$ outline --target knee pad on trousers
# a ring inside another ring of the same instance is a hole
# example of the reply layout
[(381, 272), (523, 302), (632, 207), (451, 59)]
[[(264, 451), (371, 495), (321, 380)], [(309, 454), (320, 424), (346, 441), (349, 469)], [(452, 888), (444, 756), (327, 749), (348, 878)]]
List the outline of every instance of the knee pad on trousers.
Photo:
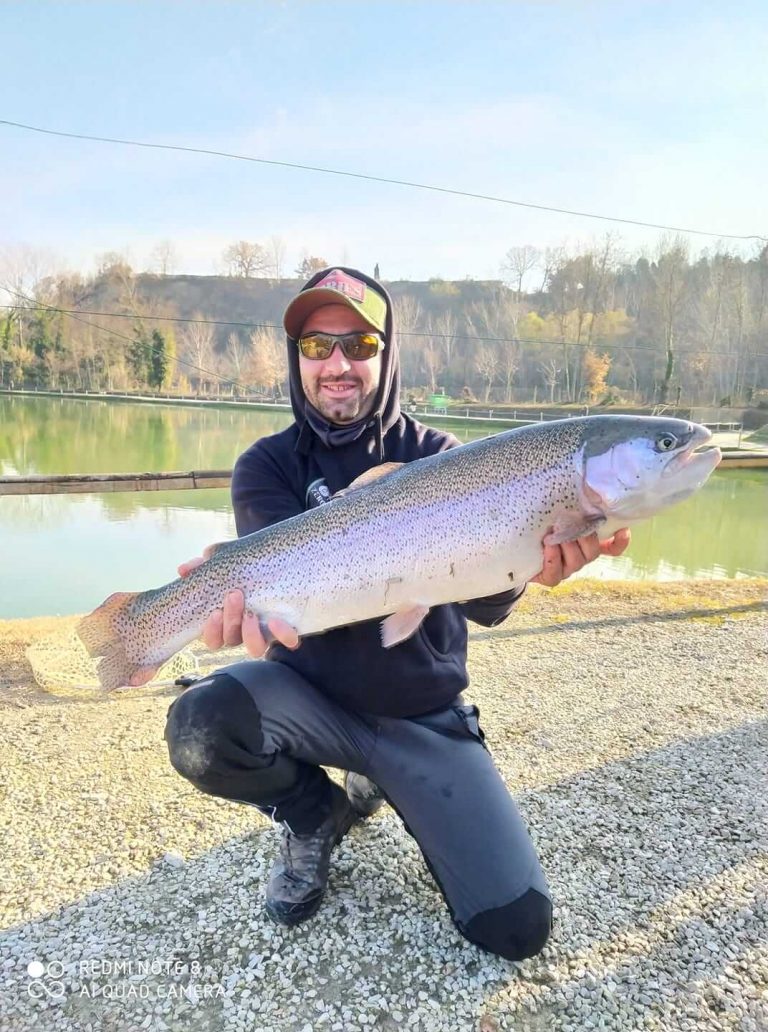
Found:
[(529, 889), (525, 894), (507, 905), (479, 913), (469, 921), (458, 925), (460, 931), (468, 940), (490, 952), (508, 959), (518, 961), (535, 955), (541, 951), (548, 939), (552, 926), (552, 903), (546, 896), (534, 889)]
[[(168, 746), (170, 761), (179, 774), (197, 783), (212, 775), (223, 775), (235, 761), (241, 766), (244, 753), (250, 767), (264, 746), (260, 715), (250, 695), (241, 683), (225, 673), (221, 672), (212, 675), (193, 685), (174, 701), (168, 711), (164, 736)], [(265, 758), (267, 764), (271, 758)]]

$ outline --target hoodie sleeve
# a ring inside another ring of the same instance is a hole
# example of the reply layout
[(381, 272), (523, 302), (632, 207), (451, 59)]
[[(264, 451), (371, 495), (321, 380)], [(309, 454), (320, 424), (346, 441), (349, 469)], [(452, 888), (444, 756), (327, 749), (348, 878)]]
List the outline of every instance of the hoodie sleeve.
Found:
[(244, 536), (303, 512), (303, 504), (286, 479), (275, 457), (258, 442), (238, 458), (233, 471), (231, 487), (231, 495), (238, 537)]
[(493, 627), (503, 622), (507, 617), (515, 604), (522, 596), (525, 590), (525, 586), (521, 588), (516, 588), (506, 592), (484, 598), (472, 600), (461, 604), (461, 608), (467, 619), (486, 627)]

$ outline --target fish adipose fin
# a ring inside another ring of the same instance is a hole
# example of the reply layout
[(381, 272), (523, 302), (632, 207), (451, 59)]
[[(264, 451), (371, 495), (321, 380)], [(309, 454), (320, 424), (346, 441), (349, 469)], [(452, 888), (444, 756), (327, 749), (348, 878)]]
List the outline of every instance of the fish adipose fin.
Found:
[(385, 648), (389, 648), (410, 637), (416, 632), (429, 610), (428, 606), (417, 604), (409, 608), (399, 610), (386, 618), (381, 625), (381, 633), (382, 643)]
[(570, 513), (558, 518), (550, 531), (543, 539), (543, 545), (555, 545), (571, 541), (598, 531), (600, 527), (606, 523), (606, 518), (600, 515), (594, 516), (588, 516), (578, 513)]
[(96, 667), (101, 686), (108, 690), (126, 686), (136, 686), (144, 684), (157, 672), (157, 667), (138, 666), (127, 654), (118, 625), (125, 617), (125, 612), (139, 593), (119, 592), (111, 595), (95, 610), (79, 622), (76, 631), (91, 657), (102, 657)]
[(368, 470), (353, 480), (349, 486), (336, 492), (333, 496), (333, 498), (341, 497), (369, 485), (386, 476), (394, 472), (405, 464), (398, 462), (387, 462), (379, 465)]

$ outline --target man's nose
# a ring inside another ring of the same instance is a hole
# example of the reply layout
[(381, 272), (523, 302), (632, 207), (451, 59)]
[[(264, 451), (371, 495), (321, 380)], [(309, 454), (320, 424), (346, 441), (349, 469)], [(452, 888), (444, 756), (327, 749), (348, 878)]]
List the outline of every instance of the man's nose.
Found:
[(324, 363), (324, 369), (336, 375), (349, 371), (352, 367), (350, 362), (343, 353), (340, 343), (337, 341), (334, 345), (333, 350)]

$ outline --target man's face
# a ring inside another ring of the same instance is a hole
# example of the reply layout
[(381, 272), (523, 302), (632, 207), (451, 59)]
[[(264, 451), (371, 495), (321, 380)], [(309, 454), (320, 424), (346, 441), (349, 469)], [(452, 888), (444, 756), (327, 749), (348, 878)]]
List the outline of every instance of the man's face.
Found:
[[(338, 343), (326, 360), (310, 360), (299, 353), (299, 364), (302, 387), (308, 400), (329, 422), (337, 424), (351, 423), (367, 416), (372, 412), (381, 374), (382, 350), (374, 358), (364, 361), (352, 361), (346, 358)], [(302, 328), (301, 337), (316, 332), (340, 335), (358, 331), (371, 332), (372, 328), (358, 313), (343, 304), (330, 304), (317, 309), (307, 319)]]

